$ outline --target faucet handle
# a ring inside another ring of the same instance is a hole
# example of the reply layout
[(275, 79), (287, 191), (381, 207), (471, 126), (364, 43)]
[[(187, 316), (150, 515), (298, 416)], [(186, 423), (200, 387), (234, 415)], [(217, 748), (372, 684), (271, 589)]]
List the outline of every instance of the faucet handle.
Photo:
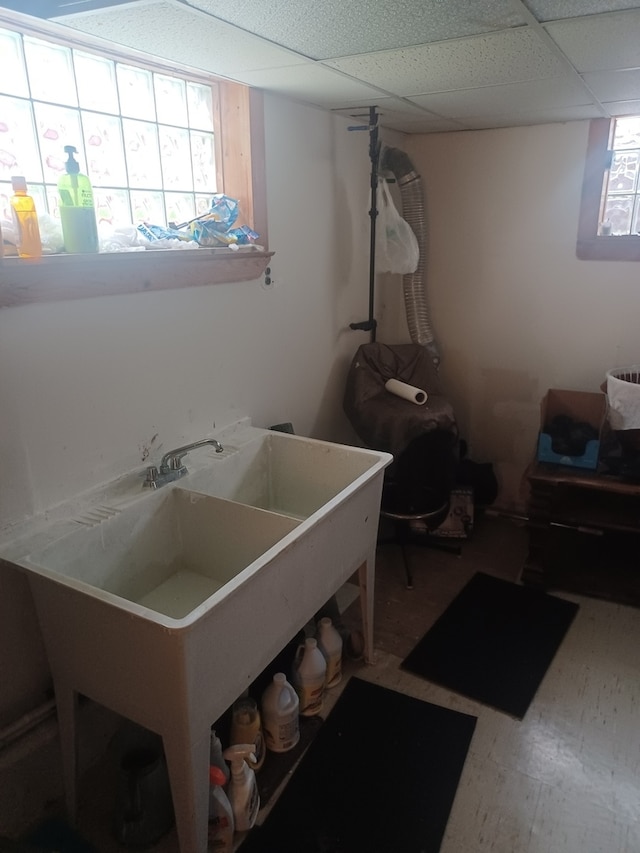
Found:
[(157, 483), (159, 474), (157, 466), (148, 466), (147, 469), (146, 478), (143, 483), (143, 487), (150, 488), (157, 488)]
[(176, 453), (169, 456), (168, 462), (168, 466), (170, 470), (175, 471), (179, 471), (183, 469), (182, 460), (186, 454), (186, 450), (184, 453)]

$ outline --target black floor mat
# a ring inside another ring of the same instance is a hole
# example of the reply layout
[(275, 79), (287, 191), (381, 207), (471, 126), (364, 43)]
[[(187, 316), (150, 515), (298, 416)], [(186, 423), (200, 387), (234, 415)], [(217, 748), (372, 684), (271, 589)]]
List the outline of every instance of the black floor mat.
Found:
[(28, 834), (25, 841), (28, 845), (25, 849), (26, 853), (30, 852), (35, 853), (97, 853), (94, 847), (86, 841), (62, 818), (51, 818), (44, 821)]
[(291, 773), (295, 764), (306, 750), (323, 724), (323, 720), (318, 716), (300, 716), (299, 721), (300, 738), (297, 745), (285, 753), (276, 753), (267, 751), (264, 764), (256, 777), (261, 804), (266, 805), (287, 775)]
[(518, 718), (523, 718), (578, 609), (578, 605), (543, 592), (477, 572), (448, 608), (403, 661), (402, 668), (435, 683)]
[(438, 853), (476, 721), (475, 717), (446, 709), (352, 677), (262, 826), (253, 828), (239, 849), (241, 853), (390, 853)]

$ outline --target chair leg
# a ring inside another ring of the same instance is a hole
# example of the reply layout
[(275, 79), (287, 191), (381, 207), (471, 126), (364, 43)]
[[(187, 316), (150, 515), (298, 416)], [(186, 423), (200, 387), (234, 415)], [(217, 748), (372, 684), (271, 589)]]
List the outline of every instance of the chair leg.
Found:
[(386, 538), (378, 538), (377, 545), (394, 543), (400, 545), (406, 576), (406, 589), (413, 589), (413, 576), (409, 560), (409, 556), (406, 546), (410, 544), (431, 548), (460, 555), (462, 551), (462, 545), (456, 540), (448, 541), (444, 540), (440, 541), (429, 538), (429, 531), (425, 531), (424, 535), (413, 536), (409, 519), (396, 519), (394, 520), (394, 535)]
[(404, 520), (397, 520), (395, 526), (395, 532), (396, 540), (400, 546), (404, 564), (406, 576), (406, 589), (413, 589), (413, 580), (412, 573), (406, 546), (410, 539), (409, 532), (409, 526)]
[(413, 581), (411, 569), (407, 553), (404, 542), (400, 545), (402, 553), (406, 576), (406, 588), (410, 590), (414, 589), (413, 585)]

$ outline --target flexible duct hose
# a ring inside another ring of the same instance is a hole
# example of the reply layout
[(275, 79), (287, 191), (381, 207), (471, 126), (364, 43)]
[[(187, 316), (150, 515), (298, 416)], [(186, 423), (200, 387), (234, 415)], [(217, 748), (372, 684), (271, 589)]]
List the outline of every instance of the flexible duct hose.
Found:
[(408, 155), (399, 149), (384, 146), (381, 152), (380, 160), (381, 168), (392, 173), (396, 179), (401, 195), (404, 219), (409, 223), (417, 239), (419, 248), (419, 261), (415, 273), (403, 275), (403, 287), (406, 318), (412, 343), (423, 345), (429, 350), (437, 364), (439, 358), (430, 321), (426, 295), (426, 261), (427, 239), (425, 209), (421, 177), (416, 172)]

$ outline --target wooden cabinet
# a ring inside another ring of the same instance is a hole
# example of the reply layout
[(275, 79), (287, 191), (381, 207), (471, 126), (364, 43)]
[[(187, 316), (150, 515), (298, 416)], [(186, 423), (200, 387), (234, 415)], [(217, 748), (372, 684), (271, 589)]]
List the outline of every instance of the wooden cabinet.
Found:
[(530, 489), (528, 504), (529, 549), (522, 575), (523, 582), (530, 585), (567, 590), (636, 606), (640, 606), (640, 484), (624, 482), (619, 478), (573, 468), (535, 462), (526, 473)]

